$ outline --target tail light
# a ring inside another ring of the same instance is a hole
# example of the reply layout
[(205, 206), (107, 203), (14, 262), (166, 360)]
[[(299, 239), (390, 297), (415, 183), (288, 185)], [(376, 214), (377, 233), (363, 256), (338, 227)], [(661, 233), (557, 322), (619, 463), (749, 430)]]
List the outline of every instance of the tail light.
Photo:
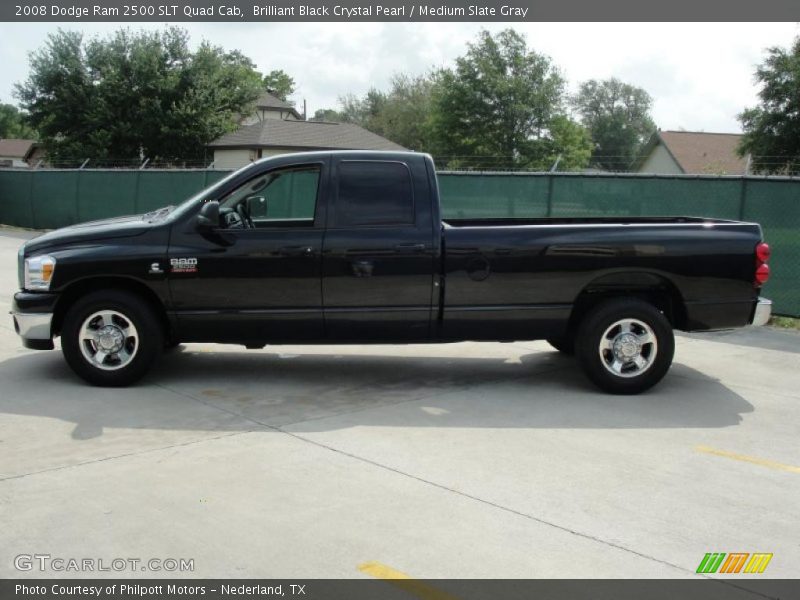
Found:
[(770, 270), (767, 261), (771, 254), (770, 246), (764, 242), (760, 242), (756, 247), (755, 251), (756, 257), (756, 265), (754, 277), (754, 286), (761, 287), (768, 281), (770, 274)]

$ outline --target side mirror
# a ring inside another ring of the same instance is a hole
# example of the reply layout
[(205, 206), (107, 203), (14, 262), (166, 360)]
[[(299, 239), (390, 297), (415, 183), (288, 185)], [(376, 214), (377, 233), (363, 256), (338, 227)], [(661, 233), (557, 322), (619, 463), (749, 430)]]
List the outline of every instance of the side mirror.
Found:
[(266, 198), (263, 196), (253, 195), (255, 196), (249, 196), (245, 201), (248, 215), (252, 218), (267, 218), (267, 205)]
[(219, 227), (219, 201), (209, 201), (203, 205), (196, 219), (196, 227), (200, 230), (210, 230)]

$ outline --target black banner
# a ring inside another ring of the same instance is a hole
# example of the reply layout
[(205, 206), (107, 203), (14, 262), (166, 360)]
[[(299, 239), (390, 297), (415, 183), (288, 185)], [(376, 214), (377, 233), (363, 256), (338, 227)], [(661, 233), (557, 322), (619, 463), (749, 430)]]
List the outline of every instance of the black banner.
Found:
[(0, 596), (3, 600), (18, 599), (57, 600), (93, 598), (103, 600), (173, 600), (189, 598), (204, 598), (210, 600), (237, 598), (257, 599), (288, 598), (299, 600), (409, 600), (414, 598), (424, 600), (667, 600), (753, 600), (764, 599), (787, 600), (800, 598), (800, 580), (774, 580), (743, 577), (736, 579), (627, 580), (425, 580), (403, 579), (323, 580), (310, 579), (278, 580), (186, 580), (125, 580), (115, 579), (83, 580), (77, 579), (0, 580)]
[(428, 2), (407, 0), (336, 0), (329, 2), (309, 0), (14, 0), (4, 0), (0, 5), (0, 21), (33, 22), (75, 22), (82, 21), (105, 22), (180, 22), (203, 21), (236, 22), (401, 22), (454, 21), (458, 22), (615, 21), (800, 21), (800, 4), (795, 0), (768, 0), (759, 4), (740, 0), (672, 0), (666, 2), (631, 0), (453, 0)]

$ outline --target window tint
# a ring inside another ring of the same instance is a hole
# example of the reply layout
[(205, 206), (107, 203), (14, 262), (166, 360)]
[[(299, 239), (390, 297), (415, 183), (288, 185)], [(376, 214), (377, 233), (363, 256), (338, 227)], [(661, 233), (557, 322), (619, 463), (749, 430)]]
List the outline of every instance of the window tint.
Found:
[(271, 226), (284, 221), (313, 221), (315, 212), (320, 171), (320, 167), (309, 167), (274, 171), (254, 178), (232, 192), (220, 202), (223, 206), (234, 208), (240, 203), (244, 203), (256, 226)]
[(340, 226), (353, 225), (369, 225), (414, 224), (414, 206), (410, 173), (406, 164), (393, 162), (346, 161), (339, 165), (339, 186), (336, 207), (336, 224)]
[(255, 222), (261, 221), (284, 220), (309, 220), (313, 221), (315, 212), (318, 186), (320, 172), (318, 168), (281, 171), (274, 173), (262, 196), (264, 201), (259, 200), (253, 203), (251, 216)]

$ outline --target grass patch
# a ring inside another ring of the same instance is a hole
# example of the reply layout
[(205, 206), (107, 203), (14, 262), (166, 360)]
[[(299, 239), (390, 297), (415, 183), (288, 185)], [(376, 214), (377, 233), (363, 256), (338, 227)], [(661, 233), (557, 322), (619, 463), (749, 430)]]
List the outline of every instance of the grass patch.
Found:
[(783, 316), (772, 316), (768, 324), (770, 326), (783, 329), (789, 329), (793, 330), (800, 331), (800, 318), (787, 317)]

